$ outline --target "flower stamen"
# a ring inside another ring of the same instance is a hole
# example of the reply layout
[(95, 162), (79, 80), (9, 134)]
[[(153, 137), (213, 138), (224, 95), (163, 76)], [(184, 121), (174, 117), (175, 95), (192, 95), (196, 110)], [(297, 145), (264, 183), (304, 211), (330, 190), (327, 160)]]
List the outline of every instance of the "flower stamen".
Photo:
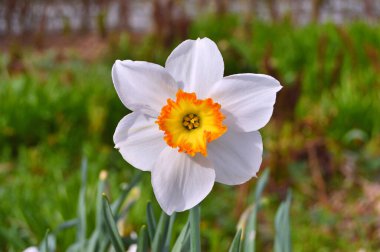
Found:
[(189, 130), (193, 130), (199, 127), (200, 125), (200, 119), (196, 114), (192, 113), (191, 113), (183, 117), (183, 121), (182, 125), (187, 129)]

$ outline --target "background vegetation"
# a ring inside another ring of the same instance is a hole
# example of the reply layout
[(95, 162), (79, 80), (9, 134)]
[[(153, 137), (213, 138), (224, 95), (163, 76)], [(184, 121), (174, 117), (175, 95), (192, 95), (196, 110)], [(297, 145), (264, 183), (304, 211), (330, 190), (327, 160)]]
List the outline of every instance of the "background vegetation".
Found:
[[(172, 49), (185, 38), (209, 37), (218, 44), (225, 61), (225, 75), (243, 72), (264, 73), (277, 77), (284, 87), (277, 98), (273, 120), (262, 130), (265, 152), (262, 167), (270, 167), (271, 176), (261, 201), (263, 207), (258, 216), (257, 251), (267, 251), (273, 249), (274, 217), (278, 206), (286, 197), (287, 188), (292, 188), (292, 203), (290, 211), (293, 251), (377, 251), (380, 247), (380, 226), (378, 221), (380, 213), (380, 47), (380, 25), (362, 20), (341, 24), (334, 22), (318, 22), (318, 12), (314, 21), (300, 25), (287, 15), (274, 16), (269, 20), (229, 12), (228, 5), (227, 10), (219, 9), (182, 20), (177, 27), (157, 16), (154, 23), (162, 26), (149, 32), (139, 33), (122, 27), (110, 29), (102, 24), (102, 19), (98, 17), (98, 26), (86, 33), (67, 30), (57, 33), (10, 36), (1, 41), (0, 73), (0, 251), (19, 251), (31, 245), (37, 245), (44, 237), (47, 229), (54, 230), (61, 224), (77, 216), (79, 191), (81, 187), (80, 164), (83, 157), (88, 157), (88, 172), (86, 197), (87, 236), (95, 227), (97, 189), (100, 171), (107, 170), (109, 179), (105, 186), (108, 195), (116, 197), (138, 171), (127, 164), (113, 147), (112, 136), (118, 121), (128, 112), (119, 100), (113, 88), (110, 72), (114, 59), (144, 60), (163, 64)], [(201, 205), (201, 236), (203, 251), (227, 251), (234, 236), (239, 218), (253, 199), (253, 190), (257, 180), (253, 179), (244, 185), (233, 187), (217, 184), (211, 193)], [(147, 202), (151, 201), (157, 217), (160, 210), (152, 192), (149, 173), (143, 173), (141, 181), (127, 199), (138, 199), (119, 224), (121, 235), (132, 236), (146, 221), (145, 211)], [(75, 238), (76, 232), (73, 228), (57, 234), (58, 251), (65, 251)], [(188, 213), (179, 213), (172, 233), (178, 234), (186, 222)]]

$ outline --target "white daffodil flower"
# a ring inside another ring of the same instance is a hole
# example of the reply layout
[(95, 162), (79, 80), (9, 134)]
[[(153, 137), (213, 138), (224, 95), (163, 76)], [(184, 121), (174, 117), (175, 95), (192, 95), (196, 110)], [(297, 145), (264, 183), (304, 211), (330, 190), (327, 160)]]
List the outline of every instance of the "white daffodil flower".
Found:
[(215, 43), (207, 38), (193, 40), (185, 40), (169, 56), (164, 67), (156, 64), (141, 61), (117, 60), (112, 69), (112, 79), (119, 98), (127, 108), (133, 111), (122, 119), (118, 124), (113, 138), (115, 145), (126, 161), (138, 169), (151, 172), (151, 180), (155, 195), (162, 209), (168, 214), (189, 209), (201, 202), (210, 193), (215, 181), (229, 185), (241, 184), (256, 176), (262, 161), (263, 146), (261, 136), (258, 130), (267, 124), (272, 114), (277, 92), (281, 89), (280, 83), (270, 76), (261, 74), (240, 74), (223, 77), (224, 65), (222, 56)]

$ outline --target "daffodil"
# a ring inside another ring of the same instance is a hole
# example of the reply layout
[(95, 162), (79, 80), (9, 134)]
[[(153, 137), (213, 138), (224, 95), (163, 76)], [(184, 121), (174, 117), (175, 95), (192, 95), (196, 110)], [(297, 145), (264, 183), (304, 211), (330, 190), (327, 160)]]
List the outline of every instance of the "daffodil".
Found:
[(133, 112), (124, 117), (118, 124), (113, 138), (115, 145), (125, 160), (138, 169), (151, 172), (151, 179), (153, 190), (158, 202), (164, 211), (169, 214), (189, 209), (200, 203), (210, 192), (215, 182), (231, 185), (241, 184), (256, 176), (262, 161), (263, 144), (259, 129), (266, 125), (272, 114), (277, 92), (282, 88), (277, 80), (267, 75), (246, 73), (224, 77), (224, 64), (222, 56), (215, 43), (207, 38), (193, 40), (185, 40), (169, 56), (164, 67), (156, 64), (141, 61), (117, 60), (112, 67), (112, 79), (118, 95), (123, 104)]

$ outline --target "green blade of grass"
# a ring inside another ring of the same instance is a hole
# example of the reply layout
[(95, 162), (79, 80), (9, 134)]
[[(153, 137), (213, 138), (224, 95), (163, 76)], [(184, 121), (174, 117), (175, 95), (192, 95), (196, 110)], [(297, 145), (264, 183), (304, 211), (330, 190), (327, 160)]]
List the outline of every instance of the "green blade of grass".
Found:
[(109, 251), (109, 241), (107, 241), (104, 239), (102, 239), (99, 244), (99, 248), (98, 246), (97, 250), (95, 250), (96, 252), (100, 251), (105, 252)]
[(193, 252), (200, 252), (201, 249), (200, 244), (200, 210), (199, 206), (195, 206), (194, 208), (190, 209), (190, 216), (189, 214), (190, 222), (190, 251)]
[(49, 240), (48, 242), (49, 232), (51, 231), (47, 230), (45, 234), (45, 236), (40, 246), (40, 251), (43, 252), (47, 252), (51, 251), (49, 249)]
[(104, 221), (102, 206), (103, 202), (102, 201), (102, 195), (104, 192), (106, 184), (107, 175), (108, 175), (106, 171), (101, 171), (99, 177), (97, 192), (96, 209), (96, 220), (95, 218), (96, 224), (95, 229), (91, 236), (87, 247), (88, 251), (95, 251), (99, 249), (100, 243), (108, 243), (109, 241), (107, 236), (103, 235), (104, 231), (103, 227)]
[(115, 214), (115, 221), (117, 221), (125, 217), (129, 211), (136, 202), (138, 200), (134, 199), (130, 201), (128, 201), (128, 202), (121, 210), (121, 212), (117, 214)]
[(90, 238), (88, 243), (87, 250), (87, 251), (92, 252), (96, 251), (98, 244), (100, 241), (100, 236), (99, 231), (95, 229)]
[(256, 221), (258, 210), (259, 212), (261, 196), (269, 177), (269, 169), (266, 169), (263, 173), (261, 177), (259, 179), (256, 186), (254, 196), (254, 206), (248, 218), (247, 224), (245, 228), (245, 230), (243, 230), (244, 236), (244, 251), (248, 251), (253, 252), (255, 251), (256, 229)]
[(242, 231), (243, 230), (239, 229), (235, 236), (229, 249), (229, 252), (240, 252), (240, 248), (241, 238)]
[(259, 201), (261, 199), (262, 193), (267, 183), (269, 178), (270, 170), (268, 169), (266, 169), (263, 173), (259, 179), (255, 190), (254, 199), (255, 201)]
[(75, 252), (82, 251), (82, 244), (78, 242), (73, 244), (72, 244), (68, 247), (67, 252)]
[(160, 252), (164, 251), (166, 238), (167, 235), (170, 218), (168, 215), (163, 212), (162, 211), (157, 227), (154, 237), (152, 245), (152, 251), (155, 252)]
[(153, 243), (154, 236), (156, 229), (156, 221), (151, 204), (151, 202), (148, 202), (146, 210), (147, 212), (147, 220), (148, 232), (151, 244)]
[(78, 219), (74, 219), (66, 221), (58, 226), (54, 232), (54, 233), (58, 233), (62, 231), (73, 227), (78, 225)]
[(107, 197), (103, 193), (103, 214), (107, 229), (107, 232), (116, 252), (124, 252), (125, 250), (122, 240), (117, 229), (116, 224), (109, 205)]
[(172, 252), (180, 252), (185, 250), (183, 250), (184, 248), (186, 243), (190, 236), (189, 235), (189, 221), (188, 221), (181, 231), (181, 232), (175, 243), (173, 247)]
[(77, 237), (77, 243), (81, 245), (80, 246), (82, 250), (85, 250), (86, 234), (86, 205), (85, 198), (87, 179), (87, 167), (88, 167), (86, 158), (82, 158), (81, 171), (81, 186), (79, 195), (78, 206), (78, 211), (77, 215), (78, 215)]
[(101, 171), (99, 178), (97, 191), (96, 204), (96, 229), (100, 231), (103, 223), (102, 204), (102, 196), (104, 192), (106, 184), (106, 180), (108, 175), (106, 171)]
[(47, 230), (44, 238), (39, 247), (39, 249), (41, 252), (45, 252), (56, 251), (56, 238), (55, 234), (50, 232), (50, 230)]
[(250, 251), (254, 252), (255, 250), (256, 230), (256, 220), (258, 209), (257, 207), (254, 207), (249, 215), (246, 227), (244, 231), (244, 251)]
[(149, 239), (147, 229), (145, 225), (143, 225), (140, 230), (138, 238), (138, 243), (137, 252), (147, 252), (148, 250), (148, 242), (149, 244), (148, 237)]
[(173, 228), (176, 216), (176, 213), (173, 213), (170, 217), (168, 230), (165, 243), (165, 250), (168, 251), (169, 251), (170, 246), (170, 242), (172, 237)]
[(122, 206), (125, 199), (128, 195), (131, 190), (140, 180), (142, 176), (142, 172), (139, 172), (138, 174), (134, 176), (132, 180), (128, 185), (126, 188), (124, 188), (121, 194), (117, 200), (111, 205), (112, 212), (117, 213), (121, 210), (120, 209)]
[(291, 240), (290, 219), (289, 215), (291, 199), (291, 192), (289, 191), (285, 202), (282, 202), (276, 214), (275, 221), (275, 229), (276, 233), (275, 234), (274, 251), (277, 252), (291, 252)]

